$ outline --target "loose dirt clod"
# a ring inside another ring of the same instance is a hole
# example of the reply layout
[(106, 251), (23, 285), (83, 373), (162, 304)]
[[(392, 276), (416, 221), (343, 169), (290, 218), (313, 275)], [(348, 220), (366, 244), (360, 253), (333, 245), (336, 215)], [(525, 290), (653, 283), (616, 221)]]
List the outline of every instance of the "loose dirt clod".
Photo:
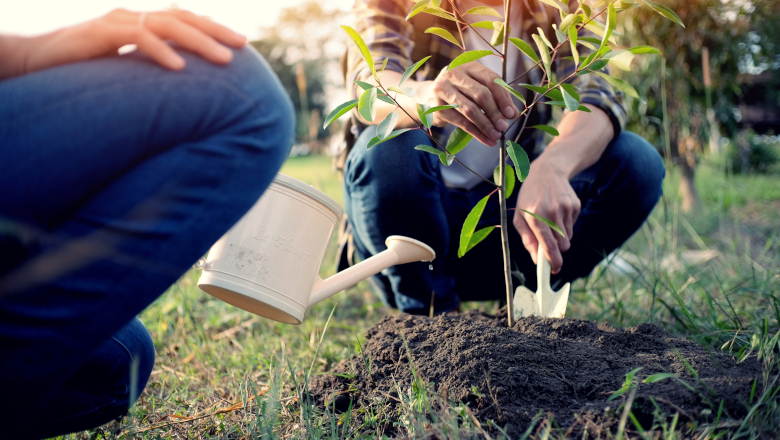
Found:
[[(418, 375), (438, 393), (452, 402), (465, 402), (482, 423), (492, 420), (512, 437), (522, 434), (540, 410), (564, 430), (579, 434), (586, 430), (592, 434), (616, 429), (628, 393), (608, 403), (607, 398), (622, 386), (628, 372), (639, 367), (644, 368), (636, 374), (638, 388), (631, 412), (647, 428), (651, 427), (656, 406), (667, 415), (679, 413), (682, 423), (691, 417), (703, 423), (716, 417), (720, 401), (724, 402), (724, 417), (739, 418), (744, 416), (754, 379), (761, 376), (761, 367), (754, 357), (738, 365), (729, 354), (709, 350), (689, 340), (674, 338), (652, 323), (626, 329), (574, 319), (520, 318), (510, 330), (504, 316), (470, 312), (465, 314), (432, 318), (410, 315), (388, 316), (367, 331), (363, 354), (340, 362), (331, 371), (340, 375), (320, 375), (311, 379), (310, 392), (317, 402), (345, 412), (353, 399), (353, 409), (368, 409), (380, 401), (382, 407), (362, 412), (353, 410), (352, 419), (359, 424), (367, 413), (375, 414), (383, 411), (391, 417), (398, 416), (398, 390), (406, 394), (414, 381), (409, 356)], [(672, 377), (650, 384), (641, 381), (655, 373), (673, 373), (694, 390)], [(394, 435), (395, 427), (387, 426), (384, 433)], [(365, 360), (370, 359), (368, 373)]]

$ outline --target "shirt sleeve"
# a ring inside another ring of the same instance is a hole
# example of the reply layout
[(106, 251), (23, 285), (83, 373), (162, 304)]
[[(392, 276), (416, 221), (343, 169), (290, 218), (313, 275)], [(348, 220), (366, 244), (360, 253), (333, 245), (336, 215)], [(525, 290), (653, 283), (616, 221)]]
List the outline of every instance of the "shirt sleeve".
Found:
[[(352, 10), (354, 17), (354, 28), (363, 39), (371, 54), (377, 71), (387, 59), (386, 69), (403, 73), (408, 66), (412, 64), (411, 55), (414, 44), (411, 37), (413, 28), (405, 19), (409, 4), (403, 0), (357, 0)], [(371, 71), (356, 45), (350, 40), (347, 55), (347, 69), (345, 79), (347, 88), (354, 99), (357, 95), (357, 90), (353, 80), (364, 80), (371, 77)]]

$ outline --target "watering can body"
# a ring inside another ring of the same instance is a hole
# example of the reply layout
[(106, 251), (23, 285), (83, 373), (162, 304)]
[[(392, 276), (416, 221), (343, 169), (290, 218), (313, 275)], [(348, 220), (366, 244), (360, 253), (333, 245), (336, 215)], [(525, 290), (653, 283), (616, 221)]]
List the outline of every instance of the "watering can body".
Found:
[(388, 249), (356, 265), (325, 280), (320, 279), (318, 273), (332, 234), (343, 213), (342, 208), (330, 197), (306, 184), (279, 173), (264, 194), (248, 213), (211, 248), (197, 286), (216, 298), (258, 315), (289, 324), (299, 324), (303, 319), (307, 307), (327, 298), (392, 265), (435, 258), (435, 253), (427, 246), (410, 238), (393, 236), (388, 238)]

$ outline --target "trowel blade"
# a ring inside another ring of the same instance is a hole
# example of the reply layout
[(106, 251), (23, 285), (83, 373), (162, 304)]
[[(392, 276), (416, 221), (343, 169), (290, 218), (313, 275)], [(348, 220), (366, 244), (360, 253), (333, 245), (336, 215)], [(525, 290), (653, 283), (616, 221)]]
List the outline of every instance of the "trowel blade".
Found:
[(515, 317), (527, 317), (536, 314), (536, 308), (535, 293), (531, 291), (524, 286), (518, 286), (515, 292), (513, 300), (513, 313)]
[(570, 283), (566, 283), (561, 289), (553, 294), (553, 298), (551, 302), (550, 307), (546, 316), (556, 318), (562, 318), (565, 316), (568, 300), (570, 289)]

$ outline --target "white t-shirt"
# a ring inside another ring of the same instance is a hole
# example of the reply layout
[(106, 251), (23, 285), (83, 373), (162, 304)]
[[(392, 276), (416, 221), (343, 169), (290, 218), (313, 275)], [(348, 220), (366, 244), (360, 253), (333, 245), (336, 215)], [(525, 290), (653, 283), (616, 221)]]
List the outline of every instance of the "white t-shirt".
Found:
[[(468, 144), (457, 156), (458, 160), (479, 174), (491, 180), (495, 169), (499, 164), (498, 140), (493, 146), (487, 146), (473, 138)], [(442, 165), (442, 175), (449, 186), (470, 190), (482, 181), (482, 180), (458, 164), (454, 163), (449, 167)], [(479, 38), (470, 27), (463, 31), (467, 50), (492, 50), (488, 43)], [(511, 27), (510, 37), (521, 37), (522, 7), (513, 7), (509, 22), (518, 24)], [(500, 57), (491, 55), (476, 60), (484, 66), (500, 74), (502, 65)], [(458, 8), (464, 12), (470, 8), (484, 5), (476, 1), (468, 0), (459, 2)], [(518, 73), (518, 63), (509, 63), (507, 67), (507, 78), (515, 78)], [(489, 42), (494, 31), (488, 29), (473, 28)], [(513, 140), (521, 126), (517, 122), (508, 132), (506, 138)], [(456, 127), (449, 124), (444, 130), (444, 140), (446, 140)], [(497, 20), (493, 17), (469, 15), (468, 18), (478, 17), (474, 22), (484, 20)], [(518, 109), (523, 108), (519, 100), (513, 97), (514, 102)], [(500, 6), (496, 10), (503, 14)]]

